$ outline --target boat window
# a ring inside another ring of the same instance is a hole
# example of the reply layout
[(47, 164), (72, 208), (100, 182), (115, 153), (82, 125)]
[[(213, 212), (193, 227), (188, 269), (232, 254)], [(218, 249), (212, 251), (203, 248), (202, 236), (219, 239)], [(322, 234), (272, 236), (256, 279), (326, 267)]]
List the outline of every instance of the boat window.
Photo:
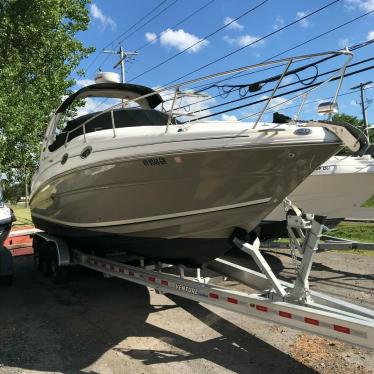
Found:
[[(80, 116), (72, 120), (67, 121), (65, 126), (60, 132), (56, 134), (54, 141), (50, 144), (48, 148), (52, 152), (71, 140), (78, 136), (83, 135), (83, 129), (81, 125), (91, 118), (93, 119), (86, 124), (86, 133), (110, 129), (112, 129), (112, 121), (110, 112), (106, 112), (95, 118), (94, 117), (101, 112), (95, 112)], [(152, 109), (139, 109), (121, 108), (113, 111), (116, 128), (146, 126), (167, 126), (168, 114)], [(56, 128), (57, 130), (60, 126), (58, 124)]]

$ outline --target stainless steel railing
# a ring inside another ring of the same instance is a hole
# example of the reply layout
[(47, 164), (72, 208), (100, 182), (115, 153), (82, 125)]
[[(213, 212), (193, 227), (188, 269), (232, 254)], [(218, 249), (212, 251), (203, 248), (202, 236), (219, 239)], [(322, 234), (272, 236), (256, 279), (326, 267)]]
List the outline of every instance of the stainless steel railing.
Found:
[[(296, 122), (305, 103), (309, 94), (317, 89), (333, 80), (334, 78), (339, 77), (338, 82), (333, 101), (335, 104), (337, 99), (342, 83), (346, 69), (353, 57), (352, 52), (347, 49), (342, 50), (325, 52), (289, 57), (287, 58), (259, 63), (208, 75), (170, 86), (165, 86), (158, 89), (151, 93), (130, 100), (130, 99), (112, 106), (89, 118), (76, 128), (70, 131), (64, 132), (66, 135), (64, 145), (66, 148), (70, 134), (82, 128), (83, 136), (83, 141), (86, 142), (86, 127), (90, 122), (106, 113), (110, 112), (112, 125), (113, 137), (116, 138), (116, 128), (114, 110), (130, 103), (137, 103), (154, 95), (164, 93), (171, 93), (171, 108), (167, 111), (169, 115), (165, 130), (167, 134), (175, 114), (177, 99), (184, 96), (191, 96), (195, 95), (204, 96), (201, 93), (183, 92), (182, 88), (187, 87), (193, 84), (206, 81), (225, 76), (237, 74), (241, 72), (252, 70), (273, 65), (285, 64), (285, 68), (280, 75), (270, 95), (267, 99), (261, 111), (239, 118), (241, 120), (257, 116), (253, 125), (252, 129), (255, 129), (265, 113), (289, 102), (301, 97), (302, 101), (292, 121)], [(316, 86), (311, 88), (304, 92), (275, 105), (270, 105), (285, 76), (290, 72), (290, 67), (297, 62), (300, 62), (319, 57), (333, 57), (342, 55), (347, 57), (341, 68), (327, 79)], [(53, 134), (54, 130), (53, 128), (49, 135)], [(193, 115), (194, 111), (187, 114)], [(175, 117), (183, 115), (179, 113)]]

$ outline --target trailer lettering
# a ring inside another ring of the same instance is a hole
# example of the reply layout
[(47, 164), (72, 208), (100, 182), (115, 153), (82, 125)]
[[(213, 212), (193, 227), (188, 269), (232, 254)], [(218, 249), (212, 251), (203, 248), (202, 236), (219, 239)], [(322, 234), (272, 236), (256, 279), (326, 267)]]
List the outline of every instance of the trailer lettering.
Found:
[(197, 289), (192, 287), (181, 284), (177, 284), (176, 282), (175, 286), (176, 290), (181, 291), (183, 292), (192, 294), (197, 295), (198, 293)]

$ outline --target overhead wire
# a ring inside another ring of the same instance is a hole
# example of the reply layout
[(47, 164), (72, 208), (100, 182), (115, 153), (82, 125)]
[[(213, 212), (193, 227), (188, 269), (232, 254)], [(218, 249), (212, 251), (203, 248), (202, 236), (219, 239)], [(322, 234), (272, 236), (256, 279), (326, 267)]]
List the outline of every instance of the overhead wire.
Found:
[[(341, 1), (342, 0), (333, 0), (333, 1), (315, 10), (296, 20), (291, 22), (284, 26), (259, 38), (254, 41), (232, 51), (212, 61), (197, 68), (192, 71), (181, 76), (165, 84), (167, 86), (180, 80), (190, 75), (206, 68), (235, 54), (241, 51), (246, 48), (247, 48), (276, 34), (294, 25), (299, 22), (308, 18), (315, 14), (316, 14)], [(142, 75), (138, 75), (138, 77)]]
[(121, 39), (119, 43), (123, 43), (122, 42), (130, 37), (145, 26), (147, 25), (156, 18), (162, 14), (179, 1), (180, 0), (173, 0), (171, 4), (170, 4), (164, 8), (158, 13), (151, 18), (128, 35), (124, 36), (125, 37)]
[[(334, 96), (330, 96), (322, 99), (319, 99), (308, 101), (305, 102), (304, 106), (308, 106), (308, 105), (322, 101), (328, 100), (334, 98)], [(360, 91), (360, 89), (356, 89), (358, 90), (351, 90), (340, 94), (336, 96), (339, 97), (340, 97), (349, 95), (357, 93), (361, 92)], [(283, 107), (282, 105), (282, 110), (295, 108), (300, 106), (300, 104), (297, 104), (295, 105)], [(373, 89), (374, 89), (374, 87), (370, 87), (365, 89), (367, 90), (365, 91), (369, 91)], [(269, 108), (269, 111), (271, 111), (271, 108)]]
[[(272, 92), (273, 88), (265, 91), (258, 92), (249, 96), (240, 97), (240, 98), (229, 101), (215, 105), (202, 109), (194, 111), (193, 114), (212, 109), (231, 104), (237, 102), (245, 100), (261, 95)], [(334, 73), (340, 70), (340, 68), (334, 69), (314, 76), (305, 78), (304, 80), (313, 79), (313, 83), (317, 78), (333, 73)], [(355, 63), (348, 65), (347, 68), (351, 68), (358, 65), (374, 60), (374, 57), (365, 59)], [(292, 82), (281, 86), (277, 90), (295, 85), (299, 83), (297, 80), (296, 82)], [(190, 106), (191, 105), (187, 105), (177, 108), (180, 110)], [(308, 88), (312, 86), (312, 83), (304, 87)], [(199, 103), (201, 102), (196, 102)]]
[[(200, 7), (177, 23), (169, 27), (169, 28), (174, 29), (190, 19), (204, 9), (217, 0), (209, 0), (209, 1), (204, 4), (204, 5)], [(160, 35), (158, 35), (153, 39), (151, 40), (139, 47), (135, 49), (138, 53), (141, 50), (154, 43), (160, 38)]]
[[(351, 19), (350, 20), (339, 25), (305, 41), (274, 55), (263, 61), (264, 62), (266, 62), (270, 60), (278, 57), (286, 53), (298, 48), (302, 46), (318, 39), (328, 34), (348, 25), (374, 12), (374, 10), (372, 10)], [(244, 76), (249, 75), (252, 73), (250, 72), (251, 73), (246, 73), (228, 78), (224, 79), (226, 80)], [(353, 47), (348, 48), (352, 51), (354, 51)], [(367, 44), (364, 42), (360, 44)]]
[[(373, 12), (374, 11), (370, 11), (345, 23), (335, 27), (325, 32), (320, 34), (297, 45), (284, 51), (272, 56), (262, 62), (264, 63), (270, 61), (276, 57), (278, 57), (283, 54), (311, 42), (318, 38), (326, 35), (331, 32), (335, 31), (336, 29), (347, 25)], [(283, 65), (272, 66), (254, 71), (237, 75), (235, 78), (246, 76), (269, 70), (274, 69), (280, 66), (284, 66), (286, 64), (281, 64)], [(355, 51), (359, 49), (367, 46), (370, 44), (374, 43), (374, 39), (372, 39), (349, 47), (347, 48), (351, 51)], [(197, 90), (198, 93), (206, 90), (213, 86), (212, 84), (208, 85), (204, 84), (206, 85), (202, 85), (191, 87), (194, 91), (197, 88), (205, 87), (204, 88)], [(220, 96), (219, 94), (213, 96), (209, 98), (204, 98), (196, 103), (201, 103), (215, 98)], [(220, 80), (215, 83), (220, 83), (228, 80), (234, 77), (229, 77)]]
[[(228, 27), (235, 22), (236, 22), (250, 13), (251, 13), (266, 3), (271, 0), (263, 0), (263, 1), (241, 14), (237, 17), (226, 24), (217, 29), (200, 39), (196, 42), (184, 49), (170, 57), (157, 64), (131, 79), (129, 82), (133, 81), (138, 78), (146, 74), (163, 65), (179, 56), (187, 51), (200, 44), (219, 32)], [(339, 1), (341, 0), (334, 0)]]
[[(247, 107), (251, 105), (254, 105), (268, 100), (270, 98), (266, 98), (262, 99), (249, 103), (231, 108), (211, 114), (200, 117), (198, 117), (189, 121), (183, 122), (185, 123), (194, 122), (203, 119), (216, 116), (217, 115), (222, 114)], [(305, 87), (305, 86), (276, 95), (273, 96), (272, 99), (276, 98), (301, 91), (310, 88), (315, 87), (319, 85), (324, 82), (319, 82), (315, 83), (310, 85), (311, 86)], [(355, 75), (369, 70), (374, 69), (374, 66), (370, 66), (353, 72), (344, 74), (344, 77), (347, 77)], [(340, 77), (336, 77), (330, 80), (330, 82), (340, 79)], [(204, 109), (207, 110), (211, 108), (209, 108)]]
[[(115, 38), (112, 40), (110, 42), (100, 49), (100, 51), (84, 70), (86, 74), (90, 68), (91, 68), (101, 55), (104, 51), (104, 50), (112, 45), (118, 40), (122, 37), (124, 36), (141, 22), (153, 13), (166, 2), (170, 0), (162, 0), (160, 3), (153, 8), (147, 13), (134, 23), (128, 28)], [(179, 0), (174, 0), (173, 4), (170, 5), (170, 6), (174, 4), (174, 3)], [(101, 65), (105, 62), (103, 62), (99, 65)], [(107, 60), (106, 58), (105, 61)]]

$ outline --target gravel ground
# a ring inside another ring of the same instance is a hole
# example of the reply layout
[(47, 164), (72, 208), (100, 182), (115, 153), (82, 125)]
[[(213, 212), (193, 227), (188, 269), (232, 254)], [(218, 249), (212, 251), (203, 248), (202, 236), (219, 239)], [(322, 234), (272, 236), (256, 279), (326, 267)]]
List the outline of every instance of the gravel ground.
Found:
[[(15, 260), (15, 279), (13, 287), (0, 289), (0, 373), (160, 373), (164, 374), (180, 372), (199, 373), (371, 373), (374, 368), (374, 352), (339, 342), (302, 333), (292, 329), (252, 319), (235, 313), (204, 305), (172, 296), (159, 295), (144, 287), (113, 278), (104, 278), (99, 274), (83, 269), (75, 272), (70, 283), (62, 286), (56, 286), (43, 276), (35, 271), (30, 257), (20, 257)], [(374, 257), (364, 257), (356, 255), (330, 252), (318, 254), (311, 278), (313, 288), (374, 308)], [(269, 252), (267, 258), (282, 279), (289, 280), (293, 275), (292, 261), (285, 252)], [(236, 261), (249, 266), (254, 265), (244, 257), (234, 254)], [(233, 281), (225, 281), (225, 285), (238, 289), (244, 288)]]

